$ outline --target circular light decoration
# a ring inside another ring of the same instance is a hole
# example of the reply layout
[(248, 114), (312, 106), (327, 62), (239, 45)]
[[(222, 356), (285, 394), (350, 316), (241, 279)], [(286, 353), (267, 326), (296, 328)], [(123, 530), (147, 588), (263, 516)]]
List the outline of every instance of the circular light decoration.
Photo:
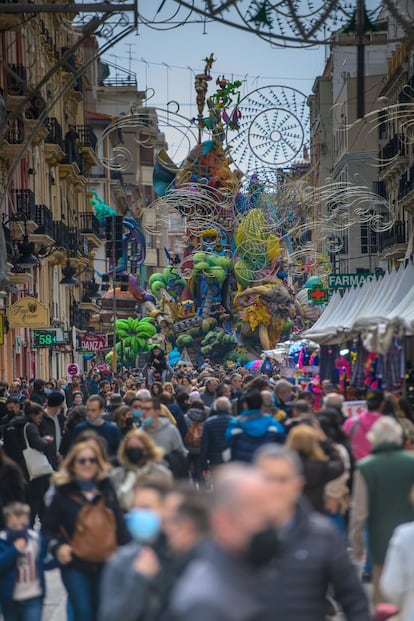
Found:
[(240, 122), (240, 130), (236, 133), (228, 133), (227, 144), (231, 149), (230, 153), (236, 165), (248, 175), (255, 174), (262, 180), (270, 182), (276, 182), (277, 170), (285, 167), (302, 157), (302, 150), (309, 140), (309, 109), (306, 103), (307, 98), (305, 94), (293, 88), (275, 85), (254, 90), (241, 100), (238, 106), (241, 113)]

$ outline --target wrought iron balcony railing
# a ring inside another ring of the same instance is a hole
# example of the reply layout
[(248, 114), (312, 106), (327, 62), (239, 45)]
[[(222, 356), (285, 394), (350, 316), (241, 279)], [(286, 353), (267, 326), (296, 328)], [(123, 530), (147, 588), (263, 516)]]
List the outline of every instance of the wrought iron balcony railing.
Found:
[(36, 211), (35, 216), (35, 221), (38, 226), (34, 234), (43, 234), (53, 238), (55, 233), (55, 228), (51, 210), (45, 205), (41, 204), (35, 206)]
[(29, 221), (35, 221), (36, 215), (35, 196), (31, 189), (15, 189), (10, 191), (11, 211), (16, 218), (17, 219)]
[(405, 222), (401, 221), (397, 221), (389, 230), (380, 232), (378, 235), (378, 251), (381, 252), (398, 244), (403, 244), (407, 243), (407, 228)]
[(86, 233), (93, 234), (99, 238), (101, 234), (101, 227), (98, 219), (93, 213), (89, 212), (80, 212), (79, 216), (80, 228), (80, 232), (83, 234), (88, 234)]

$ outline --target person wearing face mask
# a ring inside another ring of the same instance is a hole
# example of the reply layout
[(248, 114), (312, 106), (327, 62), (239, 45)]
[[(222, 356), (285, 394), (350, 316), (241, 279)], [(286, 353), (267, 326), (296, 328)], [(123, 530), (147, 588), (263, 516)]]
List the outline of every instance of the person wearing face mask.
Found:
[(106, 565), (102, 579), (99, 608), (97, 621), (137, 621), (152, 618), (152, 612), (158, 608), (157, 602), (158, 598), (154, 580), (160, 569), (160, 560), (153, 548), (159, 538), (161, 527), (161, 518), (165, 496), (170, 488), (155, 480), (144, 484), (136, 483), (133, 493), (133, 507), (126, 516), (127, 527), (134, 541), (119, 549)]
[(172, 477), (171, 473), (161, 462), (163, 456), (163, 452), (151, 439), (143, 430), (133, 429), (127, 433), (120, 445), (118, 456), (120, 466), (114, 469), (109, 475), (117, 494), (118, 500), (123, 511), (126, 512), (131, 509), (133, 502), (133, 493), (134, 487), (144, 479), (150, 478), (159, 480), (168, 485), (172, 485)]
[(119, 405), (114, 411), (114, 416), (115, 422), (117, 426), (121, 432), (122, 436), (124, 436), (135, 427), (134, 421), (133, 410), (130, 406), (126, 405)]
[[(276, 532), (269, 524), (269, 492), (267, 483), (259, 471), (251, 466), (242, 463), (218, 467), (213, 494), (210, 498), (211, 515), (212, 543), (206, 545), (201, 555), (192, 562), (179, 580), (173, 592), (168, 612), (168, 621), (255, 621), (262, 618), (262, 603), (259, 595), (261, 583), (268, 564), (276, 553), (278, 544)], [(276, 616), (277, 605), (273, 610)]]
[(303, 468), (299, 456), (293, 451), (285, 447), (268, 444), (258, 450), (255, 457), (256, 465), (268, 482), (268, 494), (272, 524), (278, 533), (279, 541), (278, 551), (271, 563), (261, 586), (261, 599), (265, 607), (259, 621), (272, 621), (276, 618), (291, 621), (323, 621), (328, 611), (326, 595), (329, 591), (340, 606), (346, 621), (367, 621), (371, 619), (367, 598), (347, 550), (346, 542), (339, 530), (327, 517), (312, 511), (308, 503), (301, 495), (304, 485)]

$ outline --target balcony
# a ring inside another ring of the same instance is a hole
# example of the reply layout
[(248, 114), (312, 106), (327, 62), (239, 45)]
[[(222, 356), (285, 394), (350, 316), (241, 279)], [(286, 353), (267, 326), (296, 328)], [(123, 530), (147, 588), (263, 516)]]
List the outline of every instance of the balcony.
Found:
[(18, 116), (17, 118), (8, 121), (4, 140), (0, 148), (1, 153), (7, 158), (12, 158), (19, 154), (24, 143), (24, 125), (22, 117)]
[(81, 281), (81, 299), (78, 307), (80, 310), (89, 311), (92, 313), (98, 313), (101, 307), (96, 303), (97, 299), (101, 297), (99, 291), (100, 288), (98, 283), (93, 279)]
[(75, 227), (68, 227), (69, 243), (69, 249), (71, 257), (71, 264), (75, 267), (84, 266), (88, 266), (88, 246), (87, 239), (81, 236), (79, 228)]
[[(9, 13), (11, 14), (6, 13), (0, 13), (0, 30), (2, 31), (13, 30), (19, 27), (21, 23), (21, 18), (20, 14), (16, 13)], [(2, 5), (12, 4), (16, 4), (21, 0), (2, 0)]]
[(378, 249), (379, 253), (386, 253), (387, 256), (404, 253), (406, 249), (407, 239), (407, 230), (406, 223), (402, 221), (396, 221), (394, 225), (389, 230), (378, 233)]
[(396, 134), (380, 151), (380, 161), (381, 159), (380, 174), (381, 180), (392, 178), (394, 178), (402, 173), (406, 167), (408, 162), (408, 158), (407, 139), (401, 134)]
[(35, 214), (35, 220), (37, 224), (37, 230), (30, 236), (30, 240), (41, 246), (50, 246), (55, 244), (55, 229), (51, 210), (45, 205), (41, 204), (35, 206), (36, 213)]
[(399, 203), (407, 210), (414, 211), (414, 197), (413, 193), (414, 189), (414, 166), (413, 166), (401, 176), (399, 184), (398, 199)]
[(376, 181), (372, 183), (374, 184), (372, 189), (374, 194), (375, 194), (382, 198), (387, 199), (387, 191), (385, 183), (382, 181)]
[[(24, 97), (28, 94), (27, 79), (27, 71), (25, 66), (18, 64), (5, 64), (5, 94), (7, 97), (8, 108), (10, 109), (10, 103), (13, 104), (12, 98), (17, 97)], [(20, 100), (14, 103), (20, 104)]]
[(88, 242), (92, 247), (96, 248), (100, 247), (101, 243), (101, 227), (98, 218), (91, 212), (80, 212), (79, 217), (80, 233), (85, 236)]
[(52, 165), (55, 165), (63, 159), (65, 155), (63, 148), (63, 133), (60, 125), (56, 118), (52, 117), (48, 117), (45, 122), (46, 127), (48, 131), (45, 141), (45, 153), (47, 162)]
[[(86, 178), (88, 175), (88, 163), (90, 166), (90, 162), (85, 156), (85, 150), (80, 144), (79, 139), (79, 135), (75, 126), (70, 126), (69, 130), (64, 137), (63, 146), (65, 155), (61, 163), (60, 172), (60, 176), (64, 178), (70, 175), (80, 175)], [(94, 163), (98, 163), (95, 160)]]
[(100, 164), (96, 154), (97, 138), (95, 133), (90, 125), (79, 125), (75, 127), (78, 136), (77, 141), (78, 146), (86, 163), (90, 166), (94, 166)]

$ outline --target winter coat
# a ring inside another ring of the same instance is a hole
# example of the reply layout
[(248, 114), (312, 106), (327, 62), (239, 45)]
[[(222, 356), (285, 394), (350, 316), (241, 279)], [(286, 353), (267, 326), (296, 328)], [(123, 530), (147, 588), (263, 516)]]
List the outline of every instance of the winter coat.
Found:
[(109, 473), (109, 477), (113, 485), (117, 495), (118, 500), (122, 510), (126, 512), (131, 509), (133, 502), (133, 493), (134, 487), (138, 480), (149, 478), (161, 479), (165, 481), (172, 481), (171, 471), (161, 464), (149, 460), (146, 464), (138, 465), (127, 463), (114, 469)]
[[(57, 550), (63, 544), (69, 543), (74, 533), (78, 515), (82, 507), (81, 501), (85, 502), (85, 499), (75, 480), (56, 487), (54, 495), (44, 517), (43, 526), (49, 552), (56, 557)], [(129, 542), (130, 538), (126, 528), (122, 512), (119, 506), (115, 491), (110, 480), (106, 478), (96, 483), (99, 494), (105, 499), (105, 505), (113, 511), (116, 522), (117, 545), (122, 545)], [(74, 558), (67, 566), (83, 570), (95, 570), (97, 564)]]
[(380, 587), (387, 601), (392, 602), (400, 608), (400, 621), (412, 621), (414, 617), (414, 555), (411, 553), (414, 548), (414, 521), (406, 524), (403, 524), (395, 529), (387, 550), (383, 571), (381, 576)]
[(303, 472), (305, 483), (303, 492), (314, 510), (323, 513), (325, 509), (324, 504), (324, 492), (326, 484), (343, 474), (344, 470), (344, 464), (340, 456), (334, 448), (326, 442), (323, 447), (327, 456), (326, 460), (311, 459), (305, 456), (300, 455), (303, 467)]
[(206, 471), (208, 467), (216, 466), (223, 463), (223, 452), (225, 448), (225, 434), (230, 422), (233, 417), (227, 412), (222, 412), (218, 411), (215, 415), (206, 420), (203, 427), (203, 434), (201, 440), (200, 454), (201, 460), (201, 469)]
[(152, 591), (152, 580), (135, 570), (133, 564), (142, 547), (139, 543), (133, 542), (121, 547), (107, 563), (103, 572), (100, 592), (98, 621), (139, 621), (147, 618), (146, 612), (150, 606)]
[(343, 425), (343, 429), (345, 433), (350, 439), (351, 447), (355, 460), (358, 461), (369, 455), (371, 451), (371, 445), (367, 437), (367, 435), (371, 428), (382, 415), (383, 414), (376, 412), (368, 411), (361, 414), (358, 418), (352, 417), (348, 418)]
[[(202, 428), (207, 418), (207, 414), (204, 408), (190, 407), (185, 416), (185, 420), (188, 430), (193, 423), (200, 424)], [(191, 455), (200, 455), (200, 447), (196, 447), (185, 443), (185, 437), (184, 440), (184, 445)]]
[(184, 415), (180, 407), (177, 403), (167, 404), (169, 410), (175, 419), (177, 427), (180, 433), (182, 438), (184, 438), (187, 431), (187, 425), (185, 421)]
[[(13, 600), (14, 590), (16, 585), (17, 575), (17, 565), (20, 554), (15, 547), (13, 543), (7, 541), (7, 535), (5, 531), (0, 531), (0, 604), (4, 606), (10, 604)], [(38, 573), (43, 594), (44, 596), (45, 590), (44, 559), (46, 555), (46, 548), (44, 539), (39, 533), (29, 529), (28, 536), (33, 539), (39, 539), (39, 554), (37, 560), (37, 565)]]
[[(54, 421), (51, 416), (43, 415), (40, 427), (40, 433), (43, 437), (47, 435), (54, 438), (52, 442), (47, 442), (47, 446), (43, 451), (54, 470), (58, 470), (58, 453), (59, 447), (56, 442), (56, 430)], [(62, 412), (56, 415), (56, 416), (60, 429), (62, 438), (64, 434), (65, 417)]]
[(6, 452), (18, 465), (27, 481), (29, 481), (29, 476), (23, 455), (23, 451), (26, 447), (26, 443), (24, 437), (24, 430), (26, 427), (26, 434), (29, 447), (33, 448), (45, 454), (50, 442), (42, 439), (39, 426), (24, 416), (18, 416), (13, 419), (4, 431), (4, 448)]
[[(414, 520), (414, 509), (410, 501), (410, 496), (414, 483), (414, 454), (403, 450), (401, 446), (390, 444), (384, 444), (375, 448), (370, 456), (357, 463), (357, 469), (362, 479), (356, 478), (354, 494), (357, 497), (362, 483), (366, 491), (367, 517), (362, 514), (364, 501), (353, 499), (353, 511), (351, 517), (351, 540), (357, 538), (362, 526), (362, 522), (367, 520), (371, 552), (374, 564), (383, 565), (387, 547), (395, 528), (401, 524)], [(359, 513), (361, 517), (359, 523), (356, 517)]]
[(283, 444), (285, 437), (283, 426), (271, 416), (266, 414), (262, 414), (260, 410), (246, 410), (238, 417), (231, 420), (226, 432), (226, 444), (224, 458), (225, 461), (233, 461), (252, 462), (255, 452), (261, 445), (274, 442)]
[(346, 543), (335, 525), (327, 518), (311, 510), (307, 502), (303, 500), (298, 503), (295, 516), (288, 525), (279, 532), (280, 540), (279, 549), (262, 584), (263, 590), (262, 597), (267, 613), (260, 617), (260, 621), (274, 621), (275, 618), (288, 621), (326, 621), (326, 594), (330, 588), (332, 595), (344, 612), (347, 621), (371, 621), (367, 598), (346, 548)]
[[(192, 621), (196, 619), (202, 621), (261, 621), (262, 602), (259, 593), (261, 583), (263, 579), (263, 570), (259, 570), (241, 559), (226, 552), (213, 544), (207, 545), (200, 558), (196, 558), (187, 568), (175, 587), (171, 600), (168, 619), (172, 621)], [(273, 611), (273, 619), (278, 608), (277, 604)]]
[(165, 455), (175, 450), (180, 452), (185, 456), (187, 453), (180, 434), (176, 426), (172, 425), (166, 418), (159, 417), (157, 426), (151, 426), (144, 429), (157, 445), (164, 449)]

